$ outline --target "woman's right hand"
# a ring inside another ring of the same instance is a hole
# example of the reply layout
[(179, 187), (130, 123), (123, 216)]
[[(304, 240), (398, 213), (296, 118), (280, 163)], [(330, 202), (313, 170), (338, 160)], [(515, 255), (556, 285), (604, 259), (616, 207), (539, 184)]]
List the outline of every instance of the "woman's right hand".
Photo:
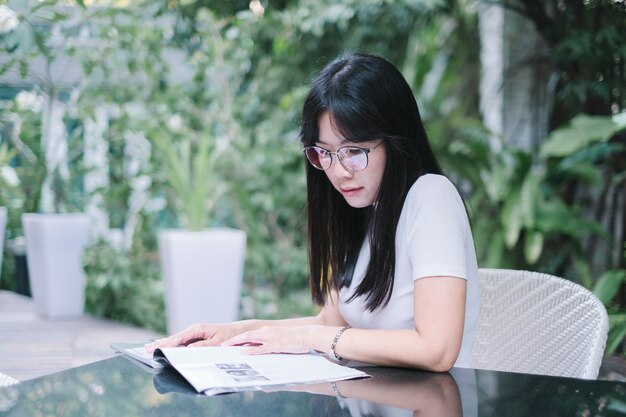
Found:
[(218, 345), (222, 342), (231, 338), (246, 330), (240, 326), (241, 322), (224, 324), (212, 324), (200, 323), (194, 324), (183, 330), (170, 336), (160, 339), (145, 345), (147, 352), (151, 353), (158, 348), (166, 347), (187, 346), (213, 346)]

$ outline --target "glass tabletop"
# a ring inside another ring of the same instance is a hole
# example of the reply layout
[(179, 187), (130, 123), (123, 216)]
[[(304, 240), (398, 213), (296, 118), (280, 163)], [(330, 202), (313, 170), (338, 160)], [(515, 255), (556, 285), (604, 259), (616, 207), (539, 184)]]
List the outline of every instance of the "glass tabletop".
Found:
[(371, 416), (392, 417), (409, 416), (450, 417), (582, 416), (626, 416), (626, 384), (608, 381), (589, 381), (566, 378), (456, 368), (449, 373), (431, 373), (422, 371), (379, 367), (361, 368), (373, 378), (291, 387), (286, 390), (267, 392), (260, 391), (230, 394), (209, 397), (198, 394), (170, 367), (156, 373), (124, 357), (119, 356), (24, 382), (14, 386), (0, 388), (0, 417), (37, 416), (81, 417), (86, 416), (239, 416), (243, 417), (260, 416)]

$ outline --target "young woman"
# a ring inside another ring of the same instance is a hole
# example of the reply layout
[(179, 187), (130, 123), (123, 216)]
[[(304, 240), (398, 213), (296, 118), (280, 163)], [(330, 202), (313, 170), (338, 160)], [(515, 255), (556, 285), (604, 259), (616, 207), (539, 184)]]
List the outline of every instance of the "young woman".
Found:
[(446, 371), (454, 366), (469, 367), (478, 307), (478, 272), (472, 236), (463, 202), (454, 186), (444, 177), (429, 144), (413, 94), (399, 71), (384, 58), (357, 53), (338, 58), (325, 67), (315, 80), (303, 106), (300, 137), (308, 163), (306, 168), (308, 195), (308, 229), (310, 278), (313, 300), (323, 307), (317, 316), (273, 321), (249, 320), (225, 324), (196, 324), (181, 332), (147, 346), (149, 352), (160, 346), (247, 345), (249, 354), (323, 352), (336, 360), (347, 359), (374, 364)]

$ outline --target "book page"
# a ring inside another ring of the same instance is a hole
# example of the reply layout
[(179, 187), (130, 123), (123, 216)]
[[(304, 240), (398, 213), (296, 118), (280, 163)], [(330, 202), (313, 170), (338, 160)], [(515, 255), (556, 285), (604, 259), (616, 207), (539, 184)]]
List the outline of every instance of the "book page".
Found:
[(333, 381), (368, 376), (364, 372), (336, 364), (330, 361), (323, 356), (315, 354), (283, 354), (245, 355), (240, 352), (247, 347), (223, 346), (213, 347), (183, 347), (165, 348), (159, 349), (170, 363), (197, 391), (209, 394), (255, 389), (277, 385), (311, 383), (316, 382)]
[(143, 344), (131, 343), (115, 343), (110, 345), (112, 349), (116, 350), (118, 352), (128, 356), (150, 367), (150, 368), (159, 369), (163, 368), (165, 365), (164, 363), (154, 360), (153, 355), (147, 352)]

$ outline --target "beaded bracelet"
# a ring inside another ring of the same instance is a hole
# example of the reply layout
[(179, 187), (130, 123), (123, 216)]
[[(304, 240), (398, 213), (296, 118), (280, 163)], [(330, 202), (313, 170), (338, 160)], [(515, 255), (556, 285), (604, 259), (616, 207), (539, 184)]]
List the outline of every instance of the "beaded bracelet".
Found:
[(338, 361), (342, 361), (344, 357), (338, 356), (335, 352), (335, 348), (337, 344), (339, 339), (344, 332), (352, 326), (346, 325), (339, 330), (334, 337), (329, 351), (328, 356), (332, 359)]
[(334, 382), (331, 382), (331, 388), (333, 391), (333, 392), (337, 398), (337, 399), (341, 400), (347, 398), (340, 393), (337, 387), (336, 382), (332, 381)]

